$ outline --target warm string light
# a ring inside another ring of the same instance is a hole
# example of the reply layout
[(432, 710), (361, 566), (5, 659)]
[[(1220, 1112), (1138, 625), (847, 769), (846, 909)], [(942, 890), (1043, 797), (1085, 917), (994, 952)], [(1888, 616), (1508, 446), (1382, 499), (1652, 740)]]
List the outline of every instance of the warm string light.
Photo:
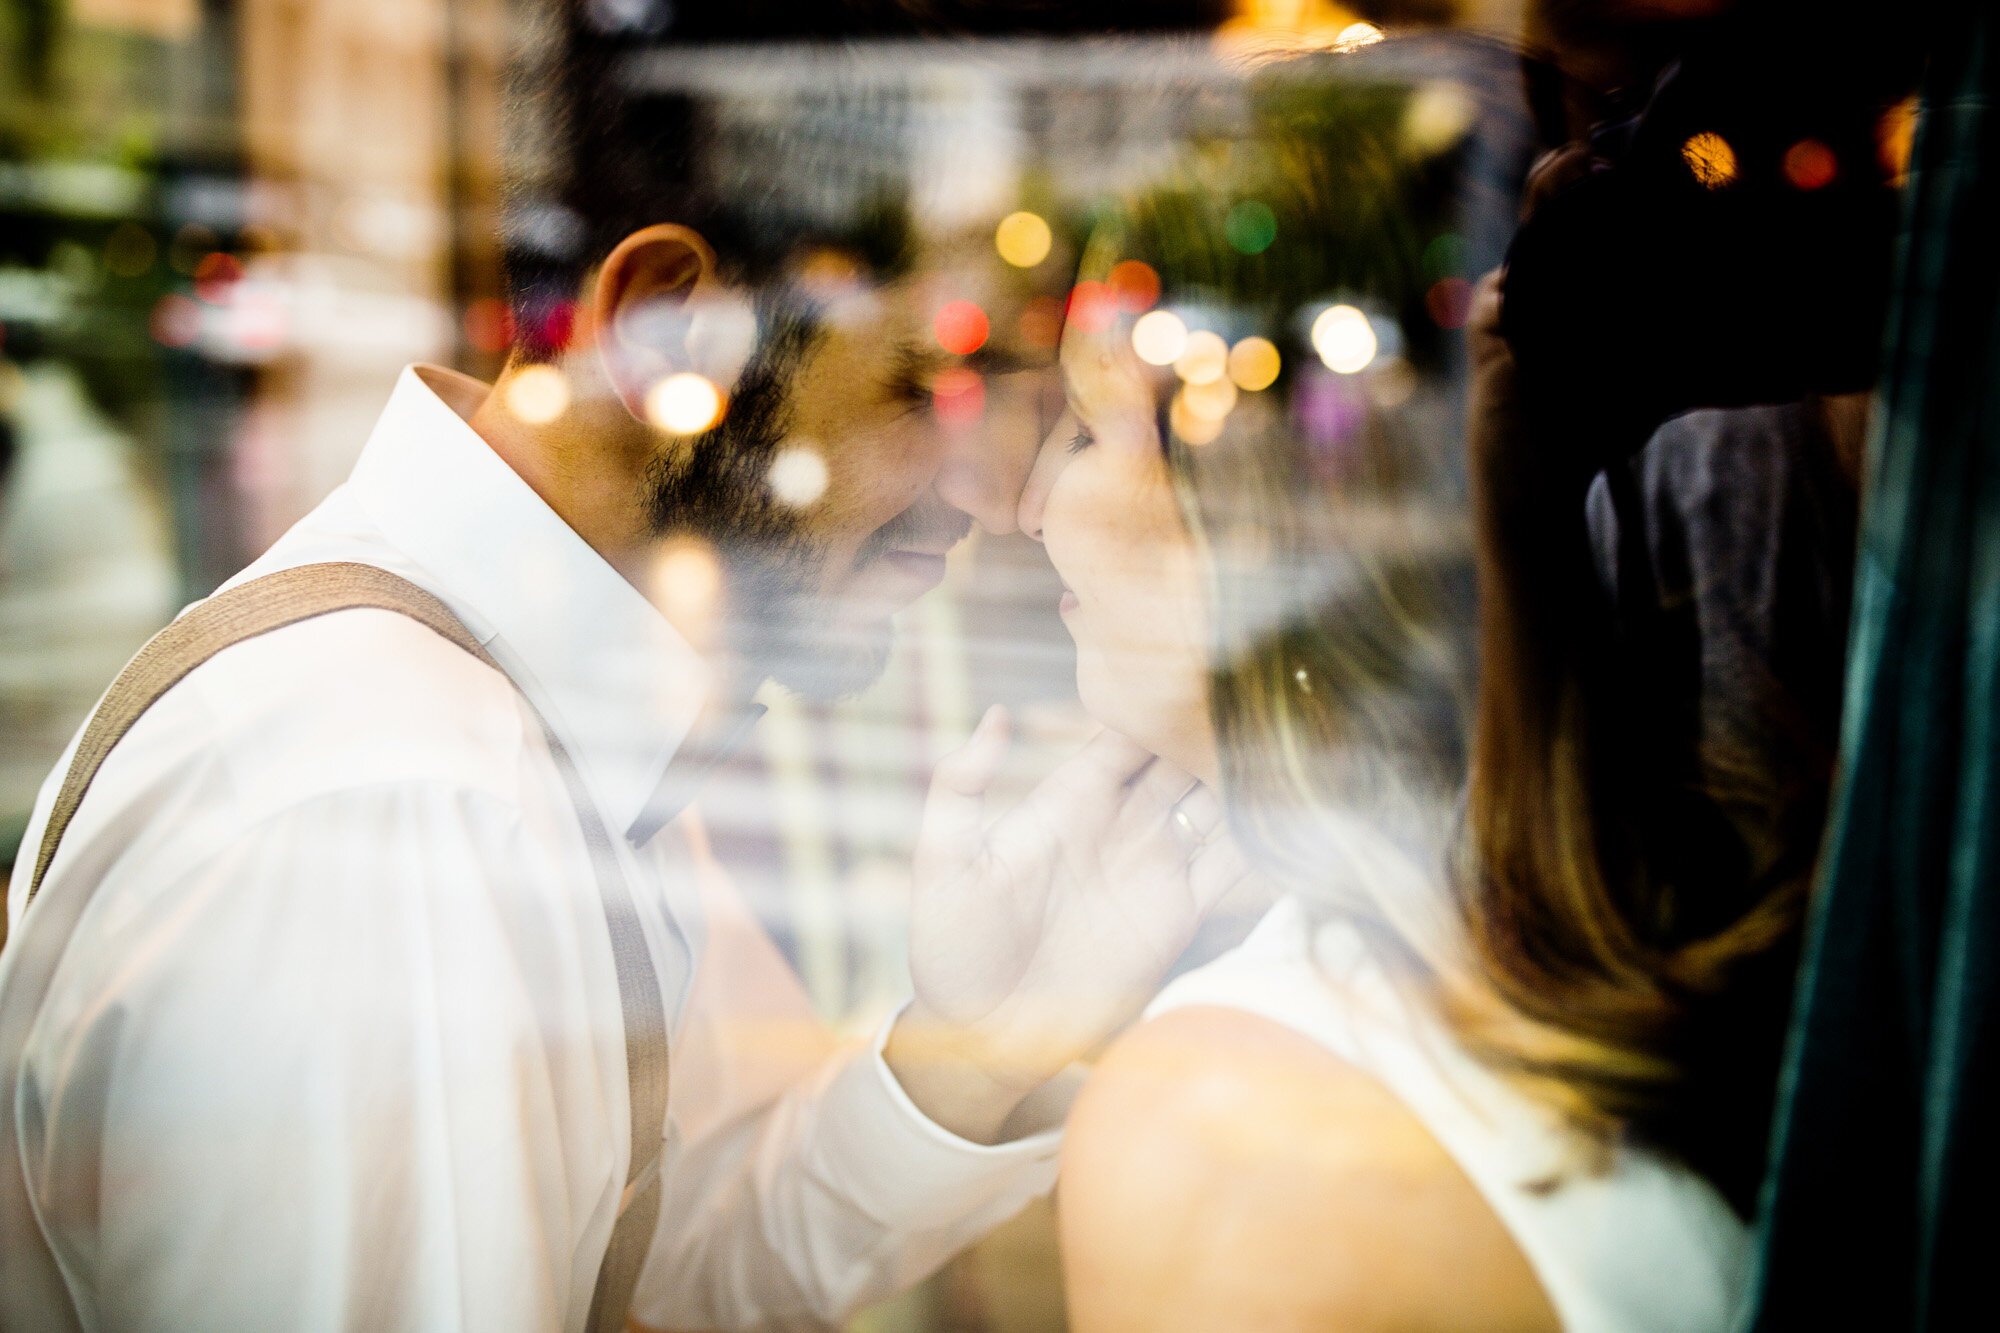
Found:
[(1024, 269), (1036, 267), (1047, 257), (1052, 249), (1053, 237), (1049, 224), (1038, 215), (1027, 211), (1018, 211), (1009, 215), (998, 224), (995, 235), (995, 247), (1000, 257), (1011, 266)]
[(721, 419), (727, 409), (723, 395), (714, 383), (698, 373), (682, 372), (665, 377), (652, 386), (645, 399), (646, 415), (653, 425), (666, 432), (677, 435), (693, 435), (709, 429)]
[(1238, 388), (1250, 392), (1262, 391), (1275, 382), (1280, 372), (1282, 361), (1277, 347), (1268, 339), (1253, 335), (1240, 340), (1229, 351), (1227, 362), (1228, 377)]
[(1366, 315), (1353, 305), (1336, 304), (1321, 312), (1312, 325), (1310, 339), (1315, 350), (1324, 364), (1337, 373), (1347, 375), (1359, 373), (1373, 361), (1379, 348), (1379, 340)]
[(1189, 384), (1204, 384), (1221, 380), (1226, 372), (1228, 346), (1221, 336), (1209, 330), (1196, 330), (1188, 334), (1181, 355), (1174, 360), (1173, 365), (1176, 375)]
[(1734, 182), (1738, 173), (1737, 157), (1733, 148), (1720, 134), (1704, 130), (1692, 136), (1682, 144), (1681, 153), (1684, 162), (1697, 182), (1711, 190), (1723, 188)]
[(1180, 317), (1169, 311), (1155, 310), (1142, 315), (1134, 324), (1131, 337), (1135, 354), (1148, 365), (1167, 366), (1177, 361), (1186, 349), (1189, 332)]
[(818, 501), (828, 488), (829, 474), (825, 460), (817, 449), (808, 444), (794, 444), (781, 449), (773, 459), (767, 474), (767, 480), (774, 497), (782, 503), (795, 508), (804, 508)]
[(1838, 175), (1838, 161), (1832, 149), (1821, 141), (1808, 138), (1793, 144), (1783, 156), (1782, 169), (1787, 181), (1795, 188), (1804, 191), (1818, 190), (1832, 184)]
[(547, 424), (557, 419), (567, 410), (571, 397), (569, 385), (561, 371), (551, 365), (538, 364), (525, 367), (508, 378), (503, 392), (505, 405), (510, 413), (523, 422), (538, 425)]
[(937, 312), (933, 319), (933, 333), (940, 346), (946, 351), (955, 355), (970, 355), (986, 343), (990, 332), (989, 320), (983, 309), (972, 301), (960, 299), (947, 302)]

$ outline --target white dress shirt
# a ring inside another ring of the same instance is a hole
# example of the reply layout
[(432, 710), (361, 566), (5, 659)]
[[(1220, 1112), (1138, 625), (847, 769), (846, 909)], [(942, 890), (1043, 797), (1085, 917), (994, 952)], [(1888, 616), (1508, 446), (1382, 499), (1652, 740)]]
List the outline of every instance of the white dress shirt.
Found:
[[(0, 1071), (14, 1108), (30, 1216), (0, 1216), (0, 1325), (71, 1327), (64, 1288), (87, 1329), (581, 1329), (627, 1172), (628, 1104), (619, 993), (590, 859), (540, 727), (507, 682), (419, 624), (385, 611), (350, 609), (230, 647), (178, 684), (134, 726), (100, 771), (35, 902), (98, 883), (44, 994), (22, 1002), (7, 981), (37, 933), (20, 900), (67, 757), (43, 787), (8, 904), (11, 940), (0, 956), (0, 1019), (29, 1024), (21, 1066)], [(671, 1037), (663, 1203), (633, 1317), (663, 1328), (816, 1326), (912, 1282), (1053, 1183), (1054, 1130), (993, 1148), (967, 1143), (931, 1123), (910, 1103), (870, 1043), (841, 1050), (813, 1016), (794, 977), (708, 855), (674, 759), (707, 695), (706, 667), (649, 602), (588, 547), (466, 424), (484, 387), (447, 371), (406, 370), (349, 480), (238, 579), (319, 561), (362, 561), (404, 576), (442, 598), (535, 703), (575, 760), (615, 840), (663, 990)]]

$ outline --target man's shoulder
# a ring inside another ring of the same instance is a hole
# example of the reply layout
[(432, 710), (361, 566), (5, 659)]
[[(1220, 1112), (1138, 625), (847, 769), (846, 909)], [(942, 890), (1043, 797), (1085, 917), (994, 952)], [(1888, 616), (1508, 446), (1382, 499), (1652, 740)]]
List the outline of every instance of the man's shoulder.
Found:
[(527, 720), (516, 690), (498, 671), (408, 616), (378, 608), (351, 608), (313, 617), (233, 645), (196, 668), (160, 705), (199, 711), (192, 735), (209, 757), (225, 766), (238, 792), (259, 796), (252, 804), (299, 799), (324, 791), (399, 783), (445, 783), (514, 798)]

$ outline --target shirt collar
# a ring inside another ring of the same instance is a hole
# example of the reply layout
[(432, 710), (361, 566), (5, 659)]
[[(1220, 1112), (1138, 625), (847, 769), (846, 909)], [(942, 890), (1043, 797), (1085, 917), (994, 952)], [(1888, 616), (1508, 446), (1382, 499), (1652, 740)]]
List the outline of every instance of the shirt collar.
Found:
[(431, 365), (405, 368), (350, 477), (349, 490), (390, 541), (436, 579), (435, 591), (497, 658), (560, 735), (613, 825), (641, 844), (683, 807), (716, 757), (740, 740), (762, 709), (733, 709), (703, 720), (696, 745), (686, 746), (713, 689), (712, 670), (652, 604), (564, 522), (468, 424), (490, 387), (467, 376)]

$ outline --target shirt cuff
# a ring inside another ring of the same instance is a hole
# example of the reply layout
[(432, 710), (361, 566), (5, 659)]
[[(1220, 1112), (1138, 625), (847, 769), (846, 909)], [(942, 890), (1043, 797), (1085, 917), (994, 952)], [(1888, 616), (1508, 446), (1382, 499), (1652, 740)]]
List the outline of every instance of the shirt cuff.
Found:
[(1011, 1212), (1054, 1186), (1061, 1141), (1061, 1124), (1075, 1090), (1072, 1079), (1059, 1080), (1026, 1100), (1007, 1126), (1023, 1135), (995, 1145), (978, 1144), (952, 1133), (926, 1117), (910, 1099), (882, 1057), (888, 1036), (900, 1015), (900, 1009), (882, 1023), (871, 1042), (836, 1073), (820, 1103), (818, 1145), (823, 1164), (838, 1180), (843, 1193), (875, 1220), (894, 1229), (931, 1229), (961, 1220), (986, 1219), (1003, 1207)]

